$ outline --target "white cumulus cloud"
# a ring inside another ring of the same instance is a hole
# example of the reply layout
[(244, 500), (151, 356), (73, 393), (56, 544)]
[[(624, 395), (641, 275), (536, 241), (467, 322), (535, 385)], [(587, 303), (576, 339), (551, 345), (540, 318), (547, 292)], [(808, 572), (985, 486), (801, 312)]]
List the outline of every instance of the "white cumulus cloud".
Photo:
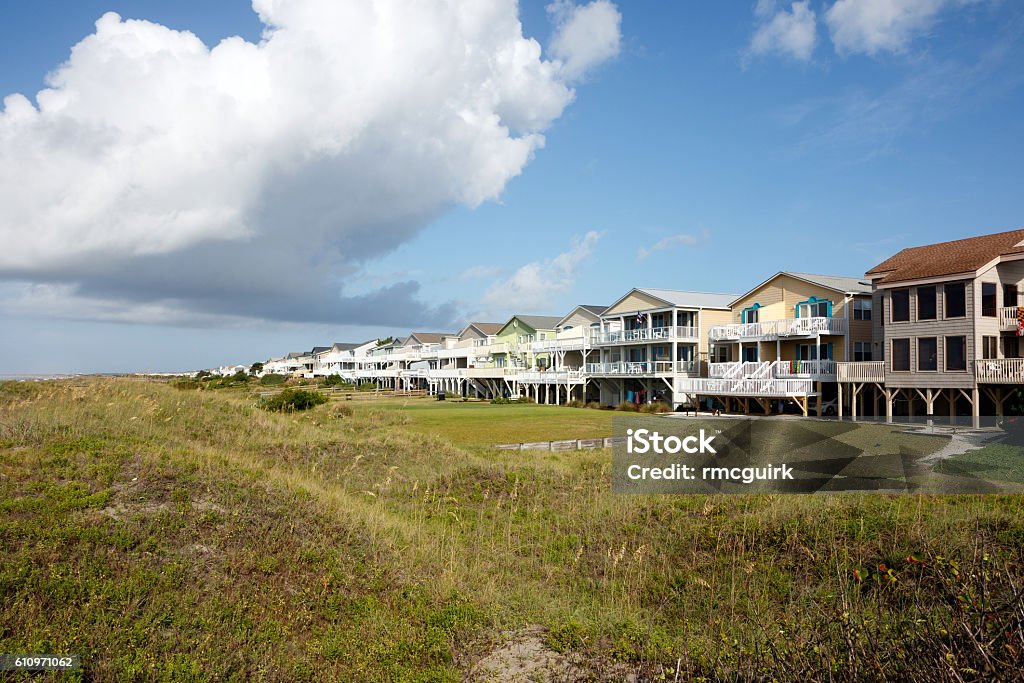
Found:
[(531, 262), (517, 269), (509, 278), (494, 283), (486, 292), (484, 302), (496, 311), (509, 312), (535, 312), (548, 310), (555, 304), (557, 297), (569, 291), (575, 283), (579, 268), (592, 252), (603, 233), (589, 230), (583, 237), (575, 240), (570, 249), (551, 258)]
[(971, 4), (978, 0), (837, 0), (824, 14), (836, 51), (842, 55), (857, 53), (875, 55), (881, 52), (899, 53), (905, 50), (913, 38), (926, 31), (934, 24), (940, 12), (953, 7)]
[[(18, 93), (5, 97), (0, 121), (0, 281), (57, 285), (66, 298), (139, 306), (158, 303), (162, 310), (288, 320), (387, 324), (403, 317), (440, 320), (447, 312), (417, 303), (418, 283), (409, 281), (357, 296), (344, 296), (347, 279), (357, 276), (366, 261), (394, 249), (448, 208), (494, 200), (544, 144), (543, 133), (573, 99), (572, 79), (615, 53), (619, 28), (617, 9), (604, 0), (580, 7), (566, 6), (559, 16), (552, 59), (545, 58), (537, 41), (523, 35), (515, 0), (404, 1), (254, 0), (253, 7), (266, 28), (258, 44), (234, 36), (210, 48), (190, 32), (107, 13), (96, 22), (96, 32), (80, 41), (32, 100)], [(589, 34), (595, 40), (589, 52), (581, 39)]]
[(789, 10), (777, 8), (774, 0), (760, 0), (755, 10), (760, 22), (751, 39), (748, 50), (750, 55), (761, 56), (774, 54), (787, 56), (800, 61), (808, 61), (812, 56), (817, 40), (816, 14), (810, 7), (809, 0), (791, 3)]
[(550, 42), (550, 49), (553, 56), (562, 61), (562, 72), (569, 79), (579, 79), (595, 66), (619, 55), (621, 39), (621, 16), (615, 5), (608, 0), (595, 0), (585, 5), (577, 5), (567, 0), (558, 0), (547, 7), (556, 24), (556, 30)]

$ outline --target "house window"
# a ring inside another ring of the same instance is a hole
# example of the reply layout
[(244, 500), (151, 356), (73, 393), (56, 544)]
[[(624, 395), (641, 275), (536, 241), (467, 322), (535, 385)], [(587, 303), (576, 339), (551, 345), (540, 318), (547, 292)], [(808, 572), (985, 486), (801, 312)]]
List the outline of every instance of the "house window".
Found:
[(832, 305), (831, 301), (827, 300), (818, 300), (812, 296), (808, 301), (797, 303), (796, 312), (798, 318), (830, 317)]
[(872, 361), (872, 354), (870, 342), (862, 342), (858, 341), (854, 343), (854, 356), (853, 360), (856, 362), (868, 361)]
[(741, 314), (741, 322), (746, 323), (754, 323), (759, 322), (759, 312), (760, 304), (754, 304), (754, 305), (743, 310)]
[(918, 342), (918, 372), (927, 372), (939, 369), (939, 341), (934, 337), (922, 337)]
[(871, 320), (872, 302), (870, 299), (855, 299), (853, 303), (853, 314), (854, 320)]
[(892, 340), (892, 371), (910, 371), (910, 340), (905, 338)]
[(996, 283), (982, 283), (982, 315), (986, 317), (995, 317), (997, 314), (996, 291)]
[(936, 294), (936, 286), (929, 286), (927, 287), (917, 287), (918, 320), (933, 320), (937, 317)]
[(945, 337), (945, 367), (946, 371), (962, 371), (966, 370), (966, 336)]
[(1018, 289), (1016, 284), (1006, 284), (1004, 288), (1003, 306), (1008, 307), (1018, 307)]
[(998, 357), (997, 348), (997, 336), (983, 336), (983, 359), (994, 359)]
[(909, 290), (905, 289), (901, 290), (893, 290), (891, 294), (891, 312), (893, 322), (902, 322), (909, 321)]
[(1003, 348), (1003, 358), (1019, 358), (1019, 337), (1015, 336), (1002, 336)]
[(945, 312), (945, 317), (948, 318), (966, 317), (966, 307), (965, 284), (961, 282), (957, 283), (946, 284), (944, 288)]
[(819, 345), (812, 344), (801, 344), (797, 346), (797, 359), (800, 360), (829, 360), (833, 359), (832, 350), (833, 346), (832, 343)]

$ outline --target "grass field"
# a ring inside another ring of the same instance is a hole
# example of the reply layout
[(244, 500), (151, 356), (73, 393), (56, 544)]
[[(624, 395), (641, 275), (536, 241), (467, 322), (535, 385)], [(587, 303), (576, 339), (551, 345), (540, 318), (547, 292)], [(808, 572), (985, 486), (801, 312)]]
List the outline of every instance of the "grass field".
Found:
[(503, 404), (495, 405), (485, 402), (436, 401), (429, 398), (386, 400), (375, 403), (375, 408), (398, 411), (406, 419), (409, 430), (441, 436), (460, 446), (487, 447), (497, 444), (612, 436), (613, 412), (609, 411), (534, 404)]
[(182, 391), (158, 382), (98, 379), (0, 386), (0, 652), (79, 653), (86, 669), (68, 678), (87, 680), (294, 680), (447, 681), (482, 678), (481, 660), (489, 662), (511, 634), (536, 633), (554, 680), (621, 680), (630, 672), (646, 680), (1010, 680), (1024, 668), (1024, 502), (1020, 496), (823, 495), (815, 496), (622, 496), (610, 494), (608, 451), (499, 453), (487, 443), (608, 434), (609, 412), (564, 408), (404, 401), (331, 403), (302, 414), (267, 414), (243, 391)]

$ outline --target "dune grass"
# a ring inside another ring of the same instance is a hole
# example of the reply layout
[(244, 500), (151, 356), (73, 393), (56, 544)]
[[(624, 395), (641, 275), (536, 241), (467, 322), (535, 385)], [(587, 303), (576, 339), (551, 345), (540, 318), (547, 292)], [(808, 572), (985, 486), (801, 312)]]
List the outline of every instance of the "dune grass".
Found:
[(331, 403), (300, 414), (265, 413), (243, 392), (186, 392), (158, 382), (99, 379), (0, 386), (0, 652), (80, 653), (89, 680), (459, 680), (507, 629), (543, 625), (551, 648), (581, 655), (588, 677), (621, 679), (623, 665), (650, 678), (689, 680), (984, 680), (1022, 670), (1024, 504), (1019, 496), (619, 496), (610, 494), (608, 451), (502, 453), (475, 444), (532, 439), (541, 427), (575, 428), (572, 417), (594, 420), (585, 429), (603, 429), (601, 411), (515, 406), (360, 403), (346, 415)]

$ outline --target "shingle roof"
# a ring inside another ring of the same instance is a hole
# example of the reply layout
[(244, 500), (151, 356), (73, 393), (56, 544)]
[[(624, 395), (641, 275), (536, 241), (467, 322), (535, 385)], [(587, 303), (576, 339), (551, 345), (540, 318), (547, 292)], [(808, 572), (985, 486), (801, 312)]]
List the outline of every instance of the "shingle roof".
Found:
[(409, 335), (407, 342), (430, 343), (440, 343), (446, 338), (454, 336), (452, 333), (432, 333), (414, 332)]
[(846, 293), (871, 294), (871, 282), (866, 278), (861, 278), (841, 276), (813, 274), (784, 271), (783, 274), (789, 275), (825, 287)]
[(973, 272), (999, 256), (1013, 254), (1024, 254), (1024, 228), (1010, 231), (904, 249), (880, 264), (867, 271), (867, 275), (874, 276), (881, 283), (888, 283)]
[(560, 327), (579, 310), (582, 309), (588, 313), (598, 318), (609, 307), (605, 306), (585, 305), (578, 305), (572, 309), (569, 313), (559, 319), (559, 320), (555, 327)]
[(557, 316), (529, 315), (515, 315), (513, 317), (518, 319), (526, 324), (536, 330), (545, 329), (554, 329), (561, 318)]
[(504, 325), (504, 323), (499, 323), (471, 322), (466, 326), (467, 330), (470, 326), (477, 328), (482, 333), (486, 335), (495, 335)]
[(314, 346), (308, 354), (315, 354), (325, 352), (330, 350), (330, 347), (318, 346)]
[(637, 288), (637, 290), (663, 300), (675, 306), (703, 308), (714, 308), (727, 309), (730, 302), (736, 298), (736, 294), (729, 294), (648, 288)]
[(334, 343), (331, 348), (337, 351), (344, 351), (353, 350), (363, 345), (363, 343)]

